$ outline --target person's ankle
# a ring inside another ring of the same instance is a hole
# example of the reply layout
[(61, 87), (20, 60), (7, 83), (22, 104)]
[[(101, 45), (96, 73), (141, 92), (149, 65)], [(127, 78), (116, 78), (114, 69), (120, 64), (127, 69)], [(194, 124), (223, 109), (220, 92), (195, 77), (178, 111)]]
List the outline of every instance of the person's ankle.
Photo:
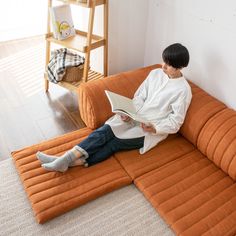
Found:
[(79, 158), (82, 156), (82, 153), (75, 148), (72, 148), (71, 150), (76, 157)]

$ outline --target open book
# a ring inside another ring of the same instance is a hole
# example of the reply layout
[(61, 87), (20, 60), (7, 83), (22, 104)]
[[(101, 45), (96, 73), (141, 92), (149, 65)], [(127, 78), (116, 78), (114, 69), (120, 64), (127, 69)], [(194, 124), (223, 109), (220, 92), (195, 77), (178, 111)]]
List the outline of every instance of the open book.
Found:
[(113, 112), (119, 114), (127, 115), (128, 116), (134, 120), (145, 124), (151, 124), (147, 120), (143, 118), (138, 115), (134, 106), (133, 103), (132, 99), (126, 97), (115, 93), (107, 90), (105, 90), (105, 92), (111, 105), (112, 111)]

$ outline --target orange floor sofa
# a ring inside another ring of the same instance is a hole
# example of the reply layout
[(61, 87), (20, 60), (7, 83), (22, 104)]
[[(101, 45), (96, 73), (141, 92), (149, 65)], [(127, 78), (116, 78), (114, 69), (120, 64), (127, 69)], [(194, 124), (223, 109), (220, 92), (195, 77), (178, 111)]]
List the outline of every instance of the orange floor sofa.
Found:
[(12, 153), (17, 169), (31, 204), (37, 221), (42, 223), (109, 192), (133, 183), (139, 189), (177, 235), (220, 235), (236, 235), (236, 111), (229, 109), (221, 102), (211, 96), (195, 85), (191, 83), (193, 98), (184, 123), (178, 134), (171, 135), (147, 153), (140, 155), (137, 150), (119, 152), (107, 160), (89, 168), (77, 167), (70, 168), (66, 173), (46, 172), (41, 166), (35, 155), (38, 150), (51, 154), (61, 154), (72, 147), (85, 137), (94, 129), (103, 124), (106, 119), (112, 115), (109, 103), (103, 90), (110, 90), (131, 97), (141, 83), (152, 69), (159, 67), (159, 64), (131, 71), (122, 73), (99, 80), (87, 83), (81, 85), (78, 92), (81, 116), (87, 126), (86, 128), (34, 145)]

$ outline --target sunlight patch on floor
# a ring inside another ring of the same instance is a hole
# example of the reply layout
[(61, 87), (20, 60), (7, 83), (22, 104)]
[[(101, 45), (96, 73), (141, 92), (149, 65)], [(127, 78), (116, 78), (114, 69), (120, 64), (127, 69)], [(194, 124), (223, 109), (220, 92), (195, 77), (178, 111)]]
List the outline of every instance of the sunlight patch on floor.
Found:
[(24, 50), (23, 50), (12, 55), (4, 58), (0, 60), (0, 72), (4, 71), (8, 71), (14, 76), (11, 78), (0, 78), (5, 80), (7, 79), (11, 80), (15, 79), (14, 83), (18, 83), (25, 97), (30, 97), (44, 89), (44, 81), (45, 59), (45, 43), (42, 43)]

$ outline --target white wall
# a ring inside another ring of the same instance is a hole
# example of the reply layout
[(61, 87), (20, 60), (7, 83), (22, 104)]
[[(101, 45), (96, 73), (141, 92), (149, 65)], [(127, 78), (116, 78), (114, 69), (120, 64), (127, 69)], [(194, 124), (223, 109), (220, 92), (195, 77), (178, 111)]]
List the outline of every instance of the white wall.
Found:
[(47, 21), (46, 23), (47, 17), (47, 0), (36, 1), (28, 0), (9, 0), (5, 1), (1, 1), (0, 14), (0, 42), (12, 40), (16, 39), (21, 38), (29, 37), (42, 34), (46, 31)]
[[(109, 0), (109, 15), (108, 48), (109, 46), (108, 55), (108, 74), (113, 74), (139, 67), (144, 66), (144, 60), (147, 24), (148, 14), (148, 0)], [(72, 11), (73, 18), (76, 28), (87, 31), (88, 23), (89, 11), (79, 7), (73, 6)], [(91, 52), (91, 67), (97, 71), (103, 72), (103, 48), (99, 48)], [(100, 35), (103, 35), (103, 6), (97, 7), (95, 12), (94, 29), (93, 33)]]
[(191, 60), (188, 68), (184, 70), (186, 77), (229, 106), (236, 109), (236, 18), (236, 0), (149, 0), (148, 18), (146, 40), (146, 46), (144, 58), (144, 65), (148, 65), (161, 62), (161, 54), (163, 49), (170, 44), (177, 42), (184, 44), (189, 49)]
[(148, 0), (109, 0), (109, 74), (114, 74), (123, 71), (129, 70), (135, 68), (144, 66), (144, 59), (146, 35), (147, 23), (148, 15)]
[[(86, 32), (88, 31), (89, 13), (89, 8), (84, 8), (79, 6), (73, 5), (71, 5), (72, 15), (75, 28)], [(91, 51), (90, 58), (90, 65), (93, 70), (103, 73), (103, 47), (101, 47)], [(103, 36), (103, 30), (104, 32), (103, 25), (103, 5), (96, 7), (95, 12), (94, 24), (93, 33), (94, 34)], [(83, 56), (85, 54), (81, 53), (82, 57)]]
[[(109, 74), (113, 74), (143, 66), (162, 62), (161, 53), (166, 46), (175, 42), (179, 42), (185, 45), (189, 49), (191, 57), (189, 67), (184, 70), (186, 77), (229, 106), (236, 109), (236, 57), (236, 0), (133, 0), (109, 0)], [(92, 63), (96, 68), (102, 70), (102, 53), (92, 54)], [(97, 21), (97, 27), (95, 24), (95, 33), (101, 34), (101, 26), (102, 12), (100, 8), (96, 13)]]

